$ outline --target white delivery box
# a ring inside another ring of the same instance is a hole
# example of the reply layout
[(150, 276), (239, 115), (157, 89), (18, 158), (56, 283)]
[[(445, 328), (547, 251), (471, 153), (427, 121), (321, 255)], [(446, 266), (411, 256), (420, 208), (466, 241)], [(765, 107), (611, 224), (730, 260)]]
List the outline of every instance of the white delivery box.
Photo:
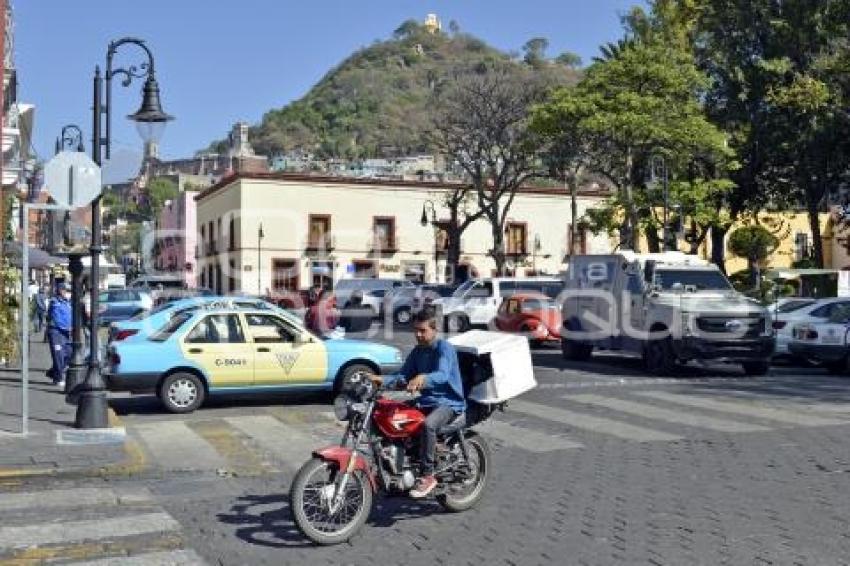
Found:
[[(449, 342), (453, 344), (457, 350), (460, 358), (470, 355), (475, 357), (483, 368), (486, 368), (483, 380), (473, 385), (467, 395), (470, 400), (485, 404), (497, 404), (517, 396), (536, 387), (536, 382), (527, 338), (523, 336), (498, 332), (474, 330), (450, 338)], [(466, 364), (461, 360), (462, 373)]]

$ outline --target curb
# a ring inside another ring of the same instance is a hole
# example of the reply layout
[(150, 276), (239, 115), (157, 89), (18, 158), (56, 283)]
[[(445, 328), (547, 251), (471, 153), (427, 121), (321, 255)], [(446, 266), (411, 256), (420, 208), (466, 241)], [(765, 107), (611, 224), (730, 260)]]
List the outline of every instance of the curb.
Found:
[[(121, 476), (130, 476), (139, 474), (147, 468), (147, 457), (142, 447), (134, 438), (126, 437), (123, 445), (125, 456), (120, 462), (103, 466), (76, 469), (50, 468), (0, 468), (0, 480), (13, 480), (32, 479), (48, 477), (55, 478), (83, 478)], [(108, 423), (111, 428), (123, 427), (123, 422), (110, 406), (108, 412)]]

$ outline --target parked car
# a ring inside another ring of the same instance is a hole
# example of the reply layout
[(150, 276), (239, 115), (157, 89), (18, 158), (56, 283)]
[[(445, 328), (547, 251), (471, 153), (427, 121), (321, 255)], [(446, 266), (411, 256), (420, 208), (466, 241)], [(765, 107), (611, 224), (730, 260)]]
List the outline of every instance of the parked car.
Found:
[(773, 356), (786, 356), (790, 355), (789, 344), (792, 339), (792, 331), (795, 326), (805, 323), (823, 322), (829, 320), (833, 313), (850, 305), (850, 298), (842, 297), (840, 298), (810, 299), (794, 299), (774, 305), (769, 309), (770, 314), (775, 315), (772, 325), (776, 333), (776, 348)]
[(425, 284), (413, 287), (406, 287), (395, 289), (384, 297), (382, 305), (382, 317), (391, 312), (393, 322), (398, 325), (404, 325), (409, 324), (413, 316), (425, 306), (432, 304), (434, 300), (439, 298), (450, 297), (457, 287), (453, 285)]
[(111, 289), (100, 293), (98, 298), (99, 306), (98, 322), (102, 326), (107, 326), (114, 322), (126, 320), (150, 310), (153, 305), (152, 299), (148, 293), (137, 289)]
[(788, 349), (791, 354), (810, 361), (822, 364), (832, 373), (846, 373), (850, 367), (850, 338), (848, 334), (850, 330), (850, 306), (834, 307), (829, 319), (822, 321), (808, 321), (795, 324), (792, 330), (792, 337), (788, 344)]
[(180, 313), (172, 317), (166, 325), (145, 340), (114, 342), (108, 347), (106, 380), (109, 390), (139, 393), (154, 392), (167, 410), (176, 413), (187, 413), (199, 408), (208, 396), (252, 392), (336, 391), (354, 376), (361, 372), (390, 373), (401, 368), (402, 358), (400, 349), (382, 344), (340, 339), (322, 339), (309, 332), (299, 322), (266, 309), (203, 308)]
[(205, 288), (179, 289), (170, 288), (151, 292), (154, 297), (154, 302), (155, 306), (159, 306), (179, 301), (187, 298), (200, 297), (213, 297), (217, 295), (211, 289)]
[(452, 296), (434, 300), (433, 304), (444, 321), (445, 330), (453, 333), (466, 331), (471, 325), (490, 325), (495, 317), (499, 306), (504, 298), (519, 292), (539, 292), (554, 299), (563, 289), (564, 284), (562, 280), (552, 277), (496, 277), (483, 279), (471, 279), (456, 289)]
[(339, 308), (345, 308), (349, 300), (352, 293), (357, 290), (362, 291), (364, 298), (364, 303), (367, 303), (366, 298), (367, 293), (378, 291), (378, 293), (372, 295), (376, 299), (371, 299), (376, 306), (374, 313), (376, 317), (380, 312), (380, 303), (383, 298), (383, 294), (393, 289), (402, 288), (413, 288), (414, 284), (410, 281), (397, 279), (361, 278), (354, 278), (350, 279), (343, 279), (337, 282), (333, 291)]
[(538, 346), (548, 341), (559, 343), (561, 338), (560, 331), (562, 325), (561, 306), (553, 299), (540, 293), (518, 293), (504, 299), (497, 313), (495, 320), (495, 327), (504, 332), (521, 333), (528, 337), (532, 346)]

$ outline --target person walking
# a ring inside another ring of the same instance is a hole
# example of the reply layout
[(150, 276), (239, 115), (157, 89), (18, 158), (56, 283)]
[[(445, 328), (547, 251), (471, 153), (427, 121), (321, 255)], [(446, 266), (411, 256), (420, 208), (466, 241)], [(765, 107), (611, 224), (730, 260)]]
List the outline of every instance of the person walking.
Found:
[(50, 302), (48, 312), (48, 340), (50, 347), (52, 366), (47, 375), (52, 378), (54, 384), (61, 388), (65, 388), (65, 372), (70, 356), (70, 335), (72, 323), (72, 313), (70, 301), (71, 297), (71, 290), (69, 285), (65, 283), (59, 285), (57, 296)]
[(33, 298), (33, 313), (34, 333), (41, 333), (44, 329), (44, 325), (49, 301), (46, 288), (42, 286), (38, 288), (37, 292)]

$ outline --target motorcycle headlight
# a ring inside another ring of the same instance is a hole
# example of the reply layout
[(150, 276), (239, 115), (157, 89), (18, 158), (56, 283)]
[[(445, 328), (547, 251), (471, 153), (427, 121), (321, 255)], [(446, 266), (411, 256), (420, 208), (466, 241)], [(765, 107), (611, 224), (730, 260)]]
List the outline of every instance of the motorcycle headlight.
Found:
[(347, 421), (350, 417), (350, 399), (345, 395), (338, 395), (334, 401), (334, 413), (337, 419), (341, 421)]

